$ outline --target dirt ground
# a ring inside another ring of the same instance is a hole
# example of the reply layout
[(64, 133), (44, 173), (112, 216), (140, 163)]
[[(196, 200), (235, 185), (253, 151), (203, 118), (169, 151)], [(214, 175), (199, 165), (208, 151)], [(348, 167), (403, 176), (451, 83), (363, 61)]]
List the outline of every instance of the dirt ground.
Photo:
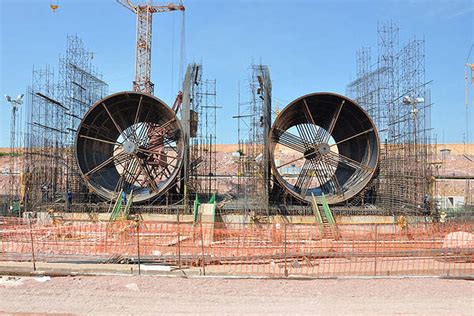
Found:
[(166, 313), (175, 314), (277, 314), (352, 315), (471, 315), (474, 308), (474, 282), (465, 280), (447, 280), (431, 278), (389, 279), (270, 280), (258, 279), (186, 278), (142, 276), (83, 276), (50, 278), (46, 277), (10, 277), (2, 276), (0, 280), (0, 314), (46, 313), (51, 314), (135, 314), (146, 315)]

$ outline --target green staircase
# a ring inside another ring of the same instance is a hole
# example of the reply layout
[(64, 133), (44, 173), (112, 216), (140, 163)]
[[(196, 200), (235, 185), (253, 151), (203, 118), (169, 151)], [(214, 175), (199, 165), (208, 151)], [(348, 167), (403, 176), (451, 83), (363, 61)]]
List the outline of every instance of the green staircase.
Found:
[(113, 208), (110, 214), (110, 221), (114, 221), (118, 219), (127, 219), (131, 206), (133, 202), (133, 192), (132, 190), (127, 200), (127, 202), (125, 206), (123, 206), (123, 204), (122, 191), (120, 191), (117, 198)]
[(323, 192), (321, 199), (321, 208), (318, 204), (314, 194), (312, 194), (312, 207), (314, 216), (315, 216), (319, 231), (322, 238), (329, 239), (338, 239), (338, 234), (337, 225), (327, 202), (327, 201), (325, 196)]

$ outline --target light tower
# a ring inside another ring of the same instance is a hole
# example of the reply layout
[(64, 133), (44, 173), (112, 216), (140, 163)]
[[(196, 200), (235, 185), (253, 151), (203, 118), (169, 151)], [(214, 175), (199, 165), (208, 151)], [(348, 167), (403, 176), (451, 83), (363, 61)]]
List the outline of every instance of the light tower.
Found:
[[(465, 74), (465, 154), (468, 154), (469, 134), (469, 83), (473, 84), (474, 80), (474, 64), (466, 63), (465, 65), (466, 69)], [(471, 76), (469, 76), (469, 72), (470, 72)]]
[(422, 97), (413, 98), (409, 96), (404, 96), (402, 100), (403, 104), (407, 105), (412, 107), (411, 112), (411, 114), (413, 118), (413, 123), (414, 131), (413, 129), (414, 138), (413, 136), (414, 151), (415, 163), (419, 162), (418, 161), (417, 152), (417, 123), (418, 125), (417, 117), (419, 110), (417, 107), (417, 104), (426, 102), (424, 101), (426, 100)]
[(133, 91), (142, 92), (153, 94), (154, 86), (150, 79), (151, 69), (151, 57), (152, 35), (152, 21), (153, 13), (161, 12), (180, 11), (184, 11), (185, 9), (181, 3), (179, 4), (169, 3), (165, 5), (141, 4), (134, 4), (129, 0), (117, 0), (117, 2), (136, 14), (136, 51), (135, 74), (135, 79), (133, 82)]
[[(469, 153), (469, 147), (468, 149), (469, 143), (469, 85), (474, 82), (474, 64), (466, 63), (465, 65), (466, 69), (465, 74), (465, 141), (464, 150), (465, 158)], [(464, 205), (467, 207), (468, 204), (472, 204), (472, 200), (470, 180), (466, 178), (465, 199)], [(470, 77), (469, 75), (470, 72)]]
[(19, 106), (23, 103), (23, 98), (24, 94), (19, 94), (16, 99), (12, 99), (11, 97), (7, 95), (5, 96), (6, 100), (10, 103), (11, 107), (11, 114), (10, 137), (10, 165), (9, 176), (10, 198), (12, 202), (17, 194), (15, 183), (15, 178), (14, 174), (15, 170), (15, 165), (17, 153), (16, 134), (16, 127), (17, 115)]

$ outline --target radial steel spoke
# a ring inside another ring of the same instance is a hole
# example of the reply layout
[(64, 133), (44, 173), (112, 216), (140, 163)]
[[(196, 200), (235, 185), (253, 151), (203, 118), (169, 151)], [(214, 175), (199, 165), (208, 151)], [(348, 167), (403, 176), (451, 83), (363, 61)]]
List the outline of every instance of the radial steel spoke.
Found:
[(328, 158), (332, 160), (333, 159), (337, 162), (339, 162), (347, 166), (356, 170), (361, 169), (363, 169), (367, 171), (372, 172), (374, 169), (367, 166), (357, 161), (350, 158), (339, 153), (337, 154), (333, 152), (330, 152), (327, 156), (329, 157)]
[(303, 99), (304, 106), (305, 110), (305, 116), (309, 121), (310, 125), (314, 127), (314, 131), (313, 132), (317, 133), (316, 126), (318, 126), (315, 121), (312, 115), (308, 105), (306, 99)]
[(313, 124), (314, 126), (318, 126), (317, 125), (309, 109), (309, 107), (307, 103), (306, 99), (303, 99), (303, 101), (305, 112), (305, 116), (309, 119), (309, 123)]
[(116, 163), (123, 167), (125, 163), (127, 163), (133, 160), (133, 156), (132, 156), (128, 154), (123, 153), (123, 157), (122, 154), (119, 158), (119, 155), (117, 155), (113, 158), (115, 158), (114, 163)]
[(121, 173), (120, 172), (120, 177), (118, 181), (114, 190), (114, 192), (119, 192), (123, 189), (125, 182), (126, 173), (129, 173), (131, 163), (133, 166), (133, 162), (137, 159), (136, 158), (135, 156), (127, 155), (129, 159), (125, 162), (124, 161), (125, 165), (123, 165), (120, 161), (119, 164), (121, 165), (123, 169)]
[(337, 177), (336, 173), (337, 169), (332, 169), (331, 165), (325, 160), (327, 160), (326, 157), (323, 157), (322, 164), (323, 162), (326, 167), (326, 168), (331, 174), (330, 180), (333, 182), (333, 186), (335, 190), (335, 194), (343, 194), (343, 191), (341, 186), (337, 178)]
[(141, 146), (145, 146), (144, 145), (148, 140), (147, 132), (149, 123), (143, 122), (140, 127), (140, 130), (138, 134), (137, 141), (137, 145)]
[[(151, 111), (149, 110), (146, 115), (145, 118), (140, 127), (142, 127), (141, 128), (137, 136), (137, 144), (138, 146), (143, 145), (145, 139), (149, 138), (147, 136), (148, 125), (151, 123), (147, 123)], [(145, 137), (146, 135), (146, 138)]]
[(151, 130), (148, 128), (146, 136), (148, 137), (147, 142), (149, 141), (151, 137), (156, 135), (161, 136), (164, 138), (162, 139), (166, 139), (166, 132), (165, 128), (167, 127), (177, 119), (173, 118), (162, 125), (159, 125), (153, 126), (153, 130), (149, 131)]
[(304, 178), (307, 171), (307, 164), (309, 164), (309, 161), (307, 160), (306, 159), (302, 167), (301, 168), (294, 186), (295, 188), (300, 189)]
[(372, 128), (370, 129), (357, 134), (344, 139), (335, 143), (330, 145), (330, 147), (336, 146), (342, 143), (352, 139), (360, 136), (364, 134), (369, 133), (375, 130)]
[(170, 148), (179, 155), (178, 150), (177, 152), (176, 146), (172, 146), (172, 143), (176, 141), (175, 140), (164, 138), (163, 144), (166, 146), (167, 144), (169, 149)]
[(156, 186), (156, 184), (152, 178), (151, 173), (150, 175), (148, 168), (147, 170), (146, 165), (139, 164), (140, 170), (141, 168), (142, 173), (147, 180), (145, 181), (148, 183), (149, 187), (150, 190), (150, 186), (152, 191), (158, 191), (158, 189)]
[(168, 166), (163, 170), (165, 170), (169, 173), (166, 175), (165, 176), (169, 177), (172, 173), (169, 169), (168, 167), (170, 166)]
[[(331, 166), (337, 169), (340, 165), (340, 163), (342, 164), (338, 159), (337, 157), (334, 157), (329, 154), (326, 158), (326, 162)], [(347, 168), (349, 166), (344, 165), (342, 166)], [(353, 169), (352, 167), (351, 169)]]
[(294, 150), (298, 152), (303, 153), (305, 152), (305, 145), (302, 139), (299, 137), (287, 131), (285, 131), (279, 136), (278, 140), (275, 139), (278, 143), (284, 146)]
[(129, 171), (130, 178), (128, 177), (126, 177), (126, 181), (131, 185), (133, 185), (140, 174), (139, 170), (139, 165), (141, 162), (139, 159), (135, 158), (133, 162), (131, 167), (129, 168), (130, 172)]
[(319, 127), (318, 130), (317, 134), (317, 138), (320, 143), (327, 143), (327, 140), (325, 140), (330, 138), (330, 135), (327, 130), (326, 131), (323, 127)]
[[(175, 169), (177, 168), (178, 164), (174, 165), (172, 165), (172, 161), (173, 162), (176, 160), (178, 160), (178, 157), (172, 157), (170, 160), (170, 161), (161, 160), (160, 158), (160, 162), (164, 162), (167, 166), (171, 166)], [(163, 168), (162, 166), (159, 167)]]
[(309, 136), (305, 134), (307, 133), (302, 125), (303, 124), (299, 124), (295, 126), (298, 132), (298, 133), (304, 144), (305, 150), (310, 150), (308, 149), (312, 148), (312, 142), (308, 140)]
[(142, 163), (138, 160), (140, 159), (135, 158), (135, 162), (132, 166), (131, 170), (131, 174), (132, 176), (130, 181), (129, 182), (132, 186), (138, 179), (138, 178), (141, 174), (138, 169), (139, 169), (139, 164)]
[(321, 143), (321, 139), (318, 136), (318, 132), (319, 130), (317, 126), (310, 124), (302, 124), (301, 128), (304, 132), (306, 136), (306, 137), (309, 141), (310, 147), (314, 147), (314, 145)]
[[(154, 191), (154, 189), (152, 185), (149, 181), (149, 179), (146, 172), (143, 167), (141, 161), (137, 160), (138, 162), (137, 166), (139, 170), (138, 170), (136, 178), (140, 186), (146, 186), (150, 191)], [(141, 176), (141, 180), (138, 180), (140, 176)]]
[(120, 188), (124, 188), (123, 187), (127, 181), (127, 175), (133, 172), (131, 171), (136, 160), (135, 156), (127, 155), (128, 157), (127, 161), (119, 162), (120, 167), (121, 165), (122, 170), (120, 174), (121, 175), (120, 180), (121, 181)]
[(134, 122), (133, 126), (134, 125), (138, 124), (140, 113), (142, 103), (143, 99), (143, 95), (141, 95), (140, 98), (137, 109), (135, 116)]
[(306, 99), (303, 99), (304, 107), (305, 111), (304, 112), (307, 119), (312, 127), (313, 131), (312, 132), (314, 136), (314, 138), (318, 144), (323, 142), (322, 133), (324, 132), (320, 131), (325, 129), (323, 129), (317, 125), (312, 115), (308, 105)]
[(321, 167), (321, 161), (318, 161), (318, 164), (314, 163), (314, 169), (317, 170), (316, 173), (316, 178), (317, 178), (319, 183), (319, 187), (321, 190), (321, 192), (328, 193), (331, 191), (329, 190), (327, 190), (328, 176), (327, 172)]
[(122, 187), (123, 189), (123, 184), (124, 174), (123, 171), (121, 175), (120, 173), (120, 177), (114, 189), (114, 191), (115, 193), (119, 193), (121, 189)]
[(164, 131), (165, 129), (166, 128), (177, 119), (174, 118), (170, 120), (165, 123), (158, 126), (159, 129)]
[(327, 136), (325, 139), (326, 144), (328, 142), (331, 135), (332, 134), (338, 119), (341, 111), (345, 102), (345, 100), (343, 100), (338, 108), (335, 112), (333, 117), (330, 123), (329, 127), (327, 131)]
[(305, 156), (301, 156), (301, 157), (295, 159), (281, 165), (276, 167), (278, 169), (290, 164), (291, 164), (302, 159), (305, 159)]
[(172, 146), (172, 143), (176, 140), (168, 139), (165, 137), (164, 137), (161, 144), (150, 144), (153, 146), (147, 146), (147, 148), (145, 149), (141, 148), (142, 150), (146, 150), (150, 151), (150, 149), (161, 147), (165, 148), (167, 146), (168, 146), (167, 148), (171, 148), (172, 150), (178, 154), (178, 152), (174, 147), (176, 146)]
[(338, 195), (343, 195), (344, 193), (342, 188), (337, 177), (335, 170), (334, 171), (331, 178), (335, 187), (335, 194)]
[(79, 135), (79, 137), (96, 141), (113, 145), (122, 146), (122, 143), (121, 143), (117, 141), (107, 140), (99, 138), (83, 135)]
[(140, 172), (136, 172), (138, 170), (135, 170), (134, 174), (135, 172), (135, 176), (132, 178), (131, 183), (133, 185), (134, 185), (136, 181), (137, 182), (139, 183), (137, 184), (141, 185), (140, 182), (138, 182), (138, 176), (139, 177), (141, 175)]
[(124, 156), (116, 158), (113, 162), (119, 165), (123, 168), (124, 168), (124, 164), (128, 164), (132, 163), (132, 162), (134, 158), (133, 156), (126, 154)]
[(113, 162), (115, 158), (116, 157), (112, 156), (110, 157), (83, 175), (85, 176), (89, 176), (91, 174), (96, 172), (104, 167), (109, 164)]
[(119, 134), (123, 134), (123, 132), (121, 128), (117, 123), (106, 106), (105, 103), (102, 103), (103, 106), (107, 113), (111, 119), (117, 130), (118, 130)]
[(311, 162), (315, 171), (315, 173), (321, 188), (322, 189), (325, 184), (328, 180), (327, 179), (327, 172), (326, 172), (321, 164), (321, 160), (319, 159), (311, 159)]
[(316, 159), (311, 159), (310, 162), (313, 167), (313, 171), (315, 175), (315, 176), (318, 181), (320, 185), (319, 184), (320, 188), (326, 181), (323, 174), (321, 174), (321, 172), (320, 168), (317, 167), (317, 162), (314, 160)]
[(171, 172), (168, 167), (171, 165), (174, 169), (175, 171), (177, 166), (178, 165), (172, 165), (170, 164), (165, 167), (163, 168), (162, 169), (159, 173), (156, 174), (156, 178), (161, 179), (161, 176), (164, 175), (165, 175), (165, 171), (168, 171), (169, 175), (171, 175)]
[(306, 160), (298, 176), (295, 186), (297, 188), (300, 190), (300, 195), (305, 196), (312, 179), (313, 176), (311, 172), (312, 172), (311, 167), (311, 162), (308, 160)]
[[(125, 128), (122, 133), (126, 136), (126, 139), (134, 139), (133, 136), (133, 129), (131, 128)], [(121, 113), (118, 110), (117, 114), (120, 119), (120, 123), (127, 125)]]
[(313, 170), (314, 175), (318, 181), (319, 182), (321, 183), (322, 176), (319, 172), (315, 159), (309, 159), (307, 160), (313, 168), (312, 172)]
[[(327, 176), (328, 182), (331, 181), (331, 180), (335, 173), (335, 170), (326, 162), (326, 158), (323, 156), (322, 155), (320, 162), (320, 164)], [(337, 189), (336, 186), (333, 187), (334, 191), (338, 190)], [(337, 179), (336, 180), (337, 182)]]
[(131, 183), (128, 181), (128, 176), (133, 173), (132, 169), (134, 164), (136, 160), (135, 157), (132, 157), (131, 159), (126, 162), (126, 166), (125, 167), (122, 163), (121, 165), (122, 169), (121, 174), (121, 179), (123, 176), (122, 183), (122, 188), (124, 187), (126, 183)]
[(135, 143), (138, 143), (137, 127), (139, 119), (141, 108), (142, 103), (143, 99), (143, 95), (141, 95), (139, 100), (133, 123), (131, 126), (131, 132), (133, 136)]
[(170, 156), (163, 153), (157, 152), (158, 151), (153, 151), (148, 149), (140, 148), (138, 146), (137, 150), (143, 153), (151, 155), (157, 155), (164, 156), (168, 158), (174, 158), (177, 156)]
[(146, 145), (149, 142), (151, 137), (155, 135), (153, 135), (154, 132), (157, 128), (156, 124), (152, 123), (149, 123), (145, 125), (144, 132), (145, 130), (144, 138), (146, 141)]

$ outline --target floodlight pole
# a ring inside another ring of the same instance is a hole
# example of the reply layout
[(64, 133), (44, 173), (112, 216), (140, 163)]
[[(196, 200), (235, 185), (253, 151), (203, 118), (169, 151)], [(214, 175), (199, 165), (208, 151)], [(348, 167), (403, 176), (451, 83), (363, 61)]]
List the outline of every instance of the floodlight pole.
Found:
[(417, 118), (418, 110), (417, 105), (418, 103), (422, 103), (424, 102), (424, 98), (413, 98), (409, 96), (405, 96), (403, 99), (403, 103), (406, 105), (411, 106), (412, 110), (413, 122), (413, 126), (414, 130), (413, 131), (414, 135), (413, 139), (414, 149), (415, 162), (416, 164), (418, 159), (417, 146)]
[(469, 69), (471, 72), (471, 84), (474, 80), (474, 64), (470, 64), (469, 63), (465, 64), (466, 69), (465, 72), (465, 154), (469, 153), (468, 152), (469, 136)]
[(9, 175), (10, 197), (9, 195), (10, 204), (11, 206), (13, 201), (14, 201), (17, 194), (15, 183), (15, 179), (14, 172), (16, 168), (16, 161), (15, 157), (17, 152), (16, 135), (16, 127), (17, 115), (19, 106), (23, 103), (23, 93), (16, 98), (18, 99), (13, 99), (9, 96), (5, 96), (6, 100), (10, 103), (11, 107), (10, 138), (10, 166)]

